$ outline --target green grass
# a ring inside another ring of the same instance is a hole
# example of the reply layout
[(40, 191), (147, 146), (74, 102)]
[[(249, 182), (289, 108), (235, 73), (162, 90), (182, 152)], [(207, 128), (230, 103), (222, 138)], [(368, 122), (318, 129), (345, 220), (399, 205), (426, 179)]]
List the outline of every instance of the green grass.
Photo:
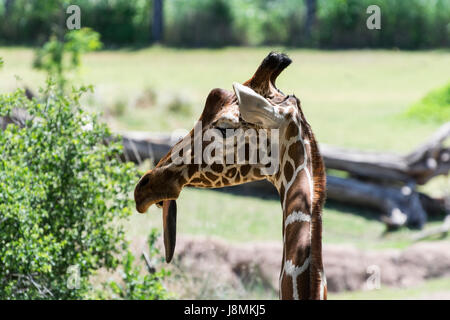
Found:
[(443, 299), (447, 300), (450, 299), (450, 278), (440, 278), (426, 281), (422, 284), (406, 288), (395, 288), (383, 287), (378, 290), (335, 293), (329, 293), (328, 298), (331, 300), (393, 300), (416, 299), (436, 299), (438, 300)]
[[(178, 221), (177, 226), (179, 234), (212, 236), (222, 238), (231, 242), (266, 241), (282, 241), (282, 214), (279, 200), (267, 200), (251, 197), (244, 197), (216, 191), (185, 188), (177, 201), (178, 211)], [(403, 229), (394, 233), (385, 234), (385, 225), (378, 220), (378, 213), (364, 209), (352, 209), (339, 205), (329, 203), (325, 208), (323, 219), (323, 238), (325, 244), (351, 244), (364, 249), (404, 248), (413, 243), (411, 239), (416, 231), (407, 229)], [(133, 214), (127, 223), (128, 235), (131, 239), (145, 237), (151, 228), (162, 230), (162, 210), (153, 205), (146, 214)], [(427, 228), (433, 227), (442, 222), (431, 222), (427, 224)]]
[(416, 103), (408, 109), (406, 114), (410, 117), (419, 119), (423, 121), (427, 121), (444, 122), (450, 121), (450, 81), (446, 86), (436, 89), (427, 94), (423, 99)]
[[(423, 123), (412, 121), (401, 116), (409, 106), (424, 96), (427, 92), (448, 82), (450, 71), (450, 54), (445, 51), (410, 52), (374, 50), (325, 51), (289, 49), (285, 50), (295, 62), (279, 77), (278, 85), (285, 93), (294, 93), (300, 98), (306, 115), (320, 142), (341, 146), (402, 152), (411, 150), (429, 136), (438, 126), (434, 123)], [(118, 129), (133, 129), (151, 131), (168, 131), (180, 128), (190, 129), (203, 108), (206, 97), (210, 90), (217, 87), (231, 90), (231, 82), (247, 80), (267, 53), (274, 48), (228, 48), (217, 50), (181, 50), (156, 47), (137, 51), (125, 50), (96, 52), (85, 55), (81, 80), (96, 85), (96, 91), (91, 102), (103, 109), (120, 99), (128, 101), (129, 107), (126, 113), (111, 123)], [(14, 73), (22, 78), (22, 83), (34, 88), (44, 79), (44, 75), (31, 69), (33, 50), (21, 48), (0, 48), (0, 56), (4, 58), (5, 63), (0, 75), (0, 92), (22, 85), (15, 80)], [(193, 109), (190, 115), (169, 113), (167, 107), (174, 95), (181, 95), (192, 102)], [(133, 108), (134, 101), (148, 88), (158, 91), (158, 104), (147, 108)]]

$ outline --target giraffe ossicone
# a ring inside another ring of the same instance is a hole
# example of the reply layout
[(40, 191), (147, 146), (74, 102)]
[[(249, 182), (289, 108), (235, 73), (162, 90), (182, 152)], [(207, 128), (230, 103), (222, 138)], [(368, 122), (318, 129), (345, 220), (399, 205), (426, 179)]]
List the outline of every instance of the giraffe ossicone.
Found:
[(176, 236), (176, 201), (183, 187), (217, 188), (266, 179), (278, 189), (283, 213), (283, 256), (280, 277), (280, 298), (285, 299), (326, 299), (326, 283), (322, 259), (322, 209), (325, 196), (325, 169), (314, 135), (302, 111), (300, 101), (293, 95), (286, 95), (274, 85), (277, 78), (292, 60), (284, 54), (271, 52), (262, 62), (252, 77), (242, 84), (232, 83), (233, 90), (213, 89), (208, 95), (203, 112), (194, 128), (159, 161), (155, 168), (145, 173), (136, 185), (134, 194), (137, 211), (144, 213), (153, 203), (163, 208), (164, 241), (167, 263), (174, 255)]

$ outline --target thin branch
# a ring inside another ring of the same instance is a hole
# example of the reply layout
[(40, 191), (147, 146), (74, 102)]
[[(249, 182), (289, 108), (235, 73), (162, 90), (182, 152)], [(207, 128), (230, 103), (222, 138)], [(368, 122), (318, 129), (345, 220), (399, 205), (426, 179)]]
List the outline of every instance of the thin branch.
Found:
[(428, 229), (421, 232), (415, 235), (413, 238), (414, 241), (419, 241), (434, 235), (440, 234), (444, 235), (450, 231), (450, 214), (444, 219), (444, 223), (440, 226), (433, 228)]
[(152, 265), (150, 260), (146, 252), (144, 251), (143, 250), (142, 255), (143, 257), (147, 267), (147, 269), (150, 274), (154, 274), (156, 272), (156, 268)]

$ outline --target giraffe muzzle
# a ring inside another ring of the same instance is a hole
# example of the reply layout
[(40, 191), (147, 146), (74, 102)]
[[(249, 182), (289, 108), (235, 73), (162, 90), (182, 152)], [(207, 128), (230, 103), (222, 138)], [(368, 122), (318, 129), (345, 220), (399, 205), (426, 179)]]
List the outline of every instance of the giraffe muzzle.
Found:
[(156, 168), (145, 173), (137, 184), (134, 191), (134, 197), (136, 205), (136, 210), (140, 213), (145, 213), (151, 205), (155, 204), (160, 207), (162, 206), (164, 201), (175, 200), (178, 198), (181, 188), (177, 180), (178, 177), (176, 173), (164, 168)]

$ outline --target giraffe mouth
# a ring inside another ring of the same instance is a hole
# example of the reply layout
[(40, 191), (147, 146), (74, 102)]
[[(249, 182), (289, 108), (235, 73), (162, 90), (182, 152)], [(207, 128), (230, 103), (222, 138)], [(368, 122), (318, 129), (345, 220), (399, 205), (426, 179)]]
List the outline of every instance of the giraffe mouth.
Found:
[(163, 207), (164, 201), (176, 200), (178, 197), (181, 189), (176, 179), (177, 175), (163, 168), (157, 168), (147, 172), (139, 181), (136, 186), (134, 192), (134, 197), (136, 205), (136, 210), (140, 213), (145, 213), (151, 205), (155, 204), (159, 208)]
[(152, 200), (148, 199), (139, 201), (140, 200), (135, 200), (136, 204), (136, 210), (140, 213), (146, 213), (149, 208), (154, 204), (159, 208), (163, 208), (164, 204), (164, 202), (169, 201), (174, 201), (178, 198), (174, 198), (170, 197), (172, 198), (162, 198), (164, 199), (158, 198), (158, 200)]
[(164, 203), (168, 201), (174, 201), (179, 197), (176, 195), (163, 195), (147, 194), (144, 196), (140, 195), (139, 192), (135, 192), (135, 197), (136, 209), (140, 214), (146, 213), (149, 208), (154, 204), (159, 208), (164, 208)]

